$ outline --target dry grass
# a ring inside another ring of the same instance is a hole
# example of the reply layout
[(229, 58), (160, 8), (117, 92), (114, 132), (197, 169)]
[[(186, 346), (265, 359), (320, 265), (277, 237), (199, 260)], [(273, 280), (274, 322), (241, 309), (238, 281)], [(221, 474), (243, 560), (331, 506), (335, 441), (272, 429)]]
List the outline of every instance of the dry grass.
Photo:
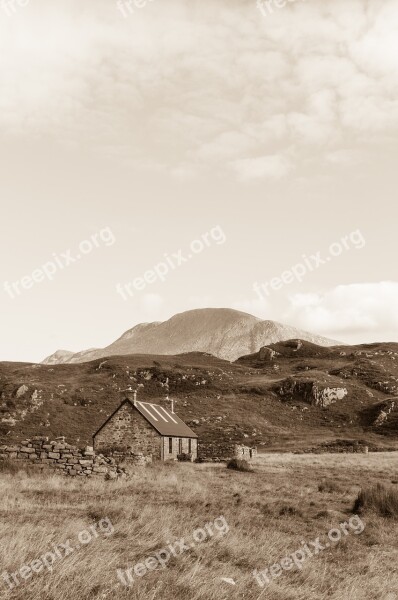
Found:
[[(363, 455), (267, 455), (257, 460), (253, 473), (237, 473), (220, 465), (180, 463), (137, 470), (128, 481), (70, 480), (55, 475), (1, 474), (0, 521), (0, 558), (3, 571), (13, 572), (70, 538), (71, 547), (76, 547), (78, 533), (106, 516), (113, 523), (114, 533), (109, 536), (103, 534), (54, 564), (53, 571), (35, 574), (11, 591), (0, 577), (0, 597), (12, 600), (68, 600), (83, 599), (184, 600), (264, 599), (281, 600), (382, 600), (398, 588), (398, 576), (395, 571), (397, 532), (395, 522), (374, 513), (364, 512), (361, 517), (367, 526), (361, 535), (347, 535), (339, 543), (305, 562), (302, 570), (285, 571), (266, 588), (261, 589), (252, 576), (253, 569), (262, 570), (299, 548), (302, 541), (310, 542), (350, 518), (352, 506), (361, 488), (398, 479), (395, 454)], [(191, 540), (193, 531), (220, 516), (224, 516), (230, 528), (226, 536), (215, 536), (171, 559), (166, 568), (154, 570), (135, 580), (131, 588), (118, 587), (116, 568), (124, 569), (146, 559), (171, 541), (184, 537)], [(335, 488), (319, 491), (324, 481), (334, 481)], [(233, 579), (237, 585), (225, 582), (222, 578)]]
[(384, 517), (388, 517), (398, 519), (398, 490), (391, 488), (387, 488), (378, 482), (375, 486), (361, 490), (354, 504), (353, 510), (359, 514), (360, 513), (374, 512)]
[(252, 472), (252, 467), (247, 460), (243, 459), (233, 458), (232, 459), (228, 461), (227, 466), (228, 469), (230, 469), (243, 472)]

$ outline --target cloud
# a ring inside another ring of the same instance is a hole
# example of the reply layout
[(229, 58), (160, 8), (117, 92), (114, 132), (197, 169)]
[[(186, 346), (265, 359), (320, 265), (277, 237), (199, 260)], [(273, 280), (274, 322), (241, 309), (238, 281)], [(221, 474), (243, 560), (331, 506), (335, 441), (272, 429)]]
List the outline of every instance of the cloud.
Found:
[(153, 293), (148, 293), (142, 295), (139, 299), (139, 306), (141, 310), (142, 314), (144, 314), (145, 318), (149, 318), (150, 320), (155, 319), (160, 315), (161, 315), (165, 300), (161, 295)]
[(0, 13), (0, 133), (13, 136), (51, 136), (65, 144), (83, 144), (135, 169), (151, 168), (183, 178), (208, 171), (230, 173), (231, 166), (238, 180), (263, 179), (281, 180), (297, 171), (307, 157), (323, 162), (349, 146), (383, 142), (398, 132), (398, 8), (395, 0), (325, 0), (321, 2), (289, 3), (265, 19), (254, 2), (239, 0), (215, 2), (149, 2), (126, 19), (117, 11), (117, 3), (100, 0), (84, 9), (78, 0), (60, 0), (56, 7), (48, 0), (38, 4), (32, 2), (8, 18)]
[(283, 156), (279, 155), (275, 155), (273, 156), (264, 156), (250, 159), (250, 158), (235, 161), (232, 165), (237, 174), (238, 180), (245, 181), (256, 179), (272, 179), (277, 180), (282, 178), (288, 174), (292, 168), (290, 161)]
[(270, 319), (270, 307), (269, 303), (266, 299), (262, 300), (256, 299), (242, 300), (233, 303), (232, 307), (236, 310), (251, 314), (265, 320)]
[(336, 165), (354, 165), (361, 161), (361, 155), (359, 151), (347, 149), (343, 149), (328, 153), (325, 158), (329, 162)]
[(375, 283), (367, 283), (344, 285), (340, 285), (322, 294), (313, 293), (305, 294), (296, 294), (290, 297), (290, 306), (283, 318), (298, 327), (315, 331), (333, 337), (344, 335), (347, 340), (354, 339), (364, 341), (398, 341), (398, 283), (390, 281)]

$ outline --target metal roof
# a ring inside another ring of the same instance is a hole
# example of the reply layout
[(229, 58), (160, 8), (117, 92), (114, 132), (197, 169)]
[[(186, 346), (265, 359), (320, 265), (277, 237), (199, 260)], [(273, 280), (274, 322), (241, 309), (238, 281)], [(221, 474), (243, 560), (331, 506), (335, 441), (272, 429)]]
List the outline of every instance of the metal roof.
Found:
[[(163, 406), (157, 404), (146, 402), (141, 402), (137, 400), (135, 404), (135, 407), (140, 413), (158, 432), (161, 436), (198, 438), (198, 436), (174, 413)], [(134, 406), (133, 402), (129, 402)]]

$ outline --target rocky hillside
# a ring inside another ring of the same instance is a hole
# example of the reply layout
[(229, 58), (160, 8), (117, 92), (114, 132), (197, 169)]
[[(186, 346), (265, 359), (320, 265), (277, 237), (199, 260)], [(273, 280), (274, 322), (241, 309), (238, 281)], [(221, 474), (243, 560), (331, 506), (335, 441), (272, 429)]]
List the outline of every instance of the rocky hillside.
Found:
[(63, 350), (59, 350), (44, 360), (42, 364), (80, 363), (107, 356), (135, 354), (155, 354), (173, 355), (189, 352), (205, 352), (226, 360), (233, 361), (243, 355), (258, 351), (261, 346), (293, 338), (300, 338), (324, 346), (329, 346), (337, 342), (272, 321), (264, 321), (249, 314), (229, 309), (197, 309), (178, 314), (165, 322), (140, 324), (127, 331), (117, 341), (102, 349), (92, 349), (74, 354)]
[(349, 446), (355, 442), (365, 443), (372, 448), (398, 448), (398, 344), (376, 344), (357, 346), (337, 346), (326, 348), (297, 338), (269, 345), (232, 363), (204, 353), (191, 353), (179, 355), (140, 355), (112, 356), (78, 364), (49, 365), (20, 363), (0, 363), (0, 441), (15, 441), (38, 435), (46, 435), (52, 438), (65, 435), (69, 444), (90, 444), (92, 435), (125, 396), (127, 388), (137, 389), (140, 399), (164, 402), (167, 392), (175, 398), (175, 410), (199, 435), (201, 442), (246, 442), (267, 450), (293, 450), (334, 445)]

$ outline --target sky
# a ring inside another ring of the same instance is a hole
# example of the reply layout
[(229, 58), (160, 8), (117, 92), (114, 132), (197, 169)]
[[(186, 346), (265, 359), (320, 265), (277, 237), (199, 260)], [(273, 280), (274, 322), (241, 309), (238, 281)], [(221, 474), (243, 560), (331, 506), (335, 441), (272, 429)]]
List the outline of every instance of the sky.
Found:
[(167, 0), (96, 0), (95, 4), (72, 0), (0, 0), (0, 158), (1, 204), (0, 233), (0, 361), (38, 361), (60, 348), (74, 351), (105, 346), (137, 323), (164, 320), (181, 311), (202, 307), (230, 307), (349, 343), (398, 340), (398, 319), (396, 161), (398, 154), (398, 3), (394, 0), (243, 0)]

